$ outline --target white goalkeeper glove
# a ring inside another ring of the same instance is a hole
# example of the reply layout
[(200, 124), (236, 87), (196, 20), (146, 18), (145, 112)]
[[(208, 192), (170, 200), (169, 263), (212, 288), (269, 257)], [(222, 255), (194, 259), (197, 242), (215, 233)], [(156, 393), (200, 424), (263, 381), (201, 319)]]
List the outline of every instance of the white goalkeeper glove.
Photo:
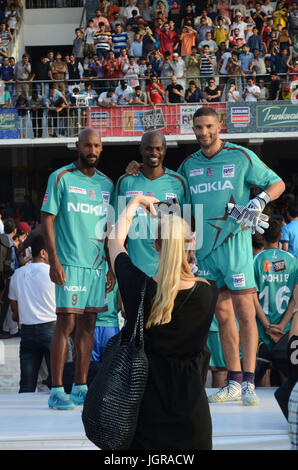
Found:
[(229, 216), (233, 218), (239, 223), (245, 222), (251, 229), (253, 235), (256, 230), (261, 234), (263, 234), (265, 229), (269, 227), (268, 221), (270, 217), (262, 213), (262, 212), (267, 204), (269, 203), (270, 199), (269, 195), (264, 191), (250, 201), (245, 207), (230, 203), (227, 206), (227, 211)]

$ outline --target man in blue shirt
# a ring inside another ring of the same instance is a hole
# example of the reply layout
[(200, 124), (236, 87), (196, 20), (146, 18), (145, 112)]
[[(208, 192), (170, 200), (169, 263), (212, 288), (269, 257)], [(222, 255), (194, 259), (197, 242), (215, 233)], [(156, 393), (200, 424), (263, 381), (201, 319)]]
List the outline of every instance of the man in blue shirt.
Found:
[(292, 203), (294, 204), (290, 204), (287, 210), (287, 214), (290, 221), (291, 222), (282, 228), (282, 236), (281, 240), (282, 244), (282, 249), (289, 252), (298, 258), (298, 207), (297, 203)]

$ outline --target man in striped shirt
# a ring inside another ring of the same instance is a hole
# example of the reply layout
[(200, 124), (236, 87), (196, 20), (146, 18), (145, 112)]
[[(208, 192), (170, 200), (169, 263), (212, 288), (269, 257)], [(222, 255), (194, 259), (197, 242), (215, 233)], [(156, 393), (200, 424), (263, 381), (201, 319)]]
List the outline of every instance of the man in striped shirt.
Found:
[(203, 50), (202, 54), (200, 58), (200, 72), (201, 88), (204, 89), (208, 79), (209, 78), (214, 75), (214, 68), (216, 63), (216, 59), (214, 55), (210, 54), (208, 45), (203, 46)]
[(120, 23), (115, 24), (115, 33), (112, 33), (113, 49), (114, 53), (117, 58), (120, 56), (120, 52), (122, 48), (127, 48), (127, 44), (128, 38), (127, 34), (123, 29)]
[(96, 52), (100, 60), (106, 59), (108, 55), (108, 53), (112, 48), (113, 43), (112, 42), (112, 36), (110, 32), (105, 30), (105, 24), (101, 21), (98, 26), (99, 30), (95, 35)]

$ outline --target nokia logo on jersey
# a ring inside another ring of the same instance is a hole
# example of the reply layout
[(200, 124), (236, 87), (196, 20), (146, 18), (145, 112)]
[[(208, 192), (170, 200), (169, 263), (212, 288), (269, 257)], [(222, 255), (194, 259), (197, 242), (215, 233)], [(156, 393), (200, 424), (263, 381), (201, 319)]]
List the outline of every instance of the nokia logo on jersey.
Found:
[(197, 194), (198, 193), (203, 193), (215, 191), (222, 191), (226, 189), (234, 189), (233, 185), (232, 185), (231, 181), (227, 180), (223, 183), (220, 181), (215, 181), (211, 183), (212, 182), (198, 184), (194, 186), (190, 186), (191, 193)]
[(64, 291), (77, 292), (87, 292), (87, 290), (86, 286), (64, 286)]
[(69, 212), (73, 210), (73, 211), (78, 212), (89, 214), (93, 214), (97, 216), (101, 216), (106, 215), (106, 210), (100, 205), (93, 206), (93, 205), (85, 203), (77, 203), (75, 204), (71, 202), (68, 202), (68, 206), (67, 207)]

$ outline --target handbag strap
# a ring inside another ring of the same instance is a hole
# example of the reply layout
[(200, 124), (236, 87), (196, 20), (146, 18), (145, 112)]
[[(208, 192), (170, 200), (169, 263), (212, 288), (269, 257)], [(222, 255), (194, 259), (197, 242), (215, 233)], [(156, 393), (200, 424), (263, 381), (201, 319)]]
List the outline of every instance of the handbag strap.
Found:
[(132, 337), (135, 341), (138, 347), (142, 346), (144, 342), (144, 333), (143, 335), (144, 329), (144, 299), (146, 291), (148, 279), (146, 275), (145, 278), (141, 291), (141, 297), (138, 309), (138, 311), (136, 319), (135, 326)]

